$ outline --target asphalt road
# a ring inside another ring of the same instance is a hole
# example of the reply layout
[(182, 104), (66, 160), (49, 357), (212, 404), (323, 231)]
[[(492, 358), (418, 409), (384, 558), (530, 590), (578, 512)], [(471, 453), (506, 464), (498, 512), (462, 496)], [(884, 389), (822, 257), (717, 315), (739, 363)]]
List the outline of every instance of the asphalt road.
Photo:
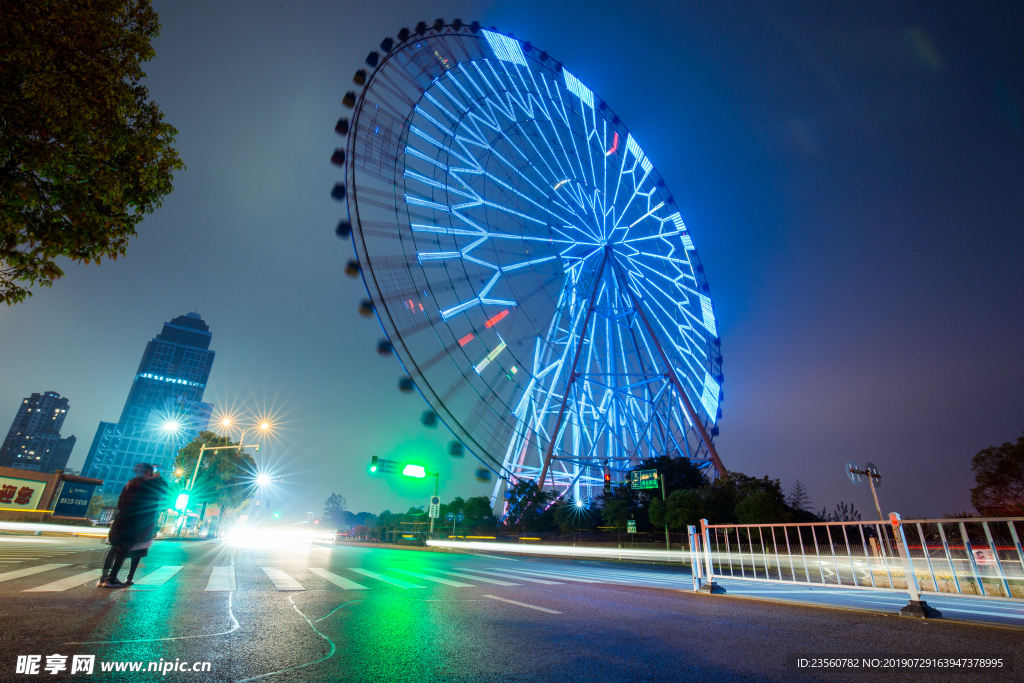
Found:
[[(235, 547), (216, 541), (157, 541), (139, 573), (140, 583), (128, 591), (94, 587), (106, 547), (94, 540), (0, 536), (0, 680), (363, 681), (673, 681), (800, 680), (859, 681), (956, 680), (983, 681), (1024, 680), (1024, 671), (1004, 669), (944, 674), (921, 670), (796, 670), (790, 660), (794, 655), (867, 656), (1005, 657), (1007, 667), (1024, 667), (1024, 630), (951, 621), (923, 621), (864, 611), (834, 609), (692, 593), (689, 575), (670, 568), (375, 548), (306, 546)], [(208, 672), (146, 671), (150, 664), (210, 662)], [(70, 673), (73, 655), (95, 655), (94, 673)], [(38, 674), (17, 674), (18, 656), (40, 655)], [(113, 662), (140, 662), (142, 672), (102, 672), (102, 665)], [(49, 655), (66, 656), (65, 669), (51, 675), (44, 669)]]

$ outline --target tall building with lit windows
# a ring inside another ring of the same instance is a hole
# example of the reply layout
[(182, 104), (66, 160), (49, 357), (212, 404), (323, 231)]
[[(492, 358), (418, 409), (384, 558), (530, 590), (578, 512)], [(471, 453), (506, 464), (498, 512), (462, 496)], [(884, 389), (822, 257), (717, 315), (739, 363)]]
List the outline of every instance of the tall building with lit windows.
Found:
[(148, 342), (118, 422), (101, 422), (91, 445), (83, 470), (83, 476), (104, 479), (104, 484), (99, 490), (109, 496), (116, 496), (127, 481), (134, 477), (134, 465), (143, 462), (154, 464), (166, 473), (172, 464), (178, 449), (190, 441), (207, 426), (213, 406), (202, 401), (214, 358), (215, 352), (209, 349), (212, 337), (208, 326), (197, 313), (191, 312), (165, 323), (160, 334)]
[(0, 449), (0, 466), (48, 473), (65, 467), (76, 441), (74, 435), (63, 439), (60, 435), (60, 430), (67, 415), (69, 401), (55, 392), (48, 391), (41, 393), (33, 393), (23, 400), (7, 435)]

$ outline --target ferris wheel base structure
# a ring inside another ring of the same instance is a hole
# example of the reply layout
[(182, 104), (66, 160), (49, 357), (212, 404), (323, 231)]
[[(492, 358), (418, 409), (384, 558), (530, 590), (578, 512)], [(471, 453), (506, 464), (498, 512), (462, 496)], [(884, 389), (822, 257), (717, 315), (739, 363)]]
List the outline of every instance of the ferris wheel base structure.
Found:
[(643, 461), (660, 456), (688, 458), (713, 477), (727, 475), (713, 443), (721, 413), (722, 357), (710, 291), (690, 233), (668, 189), (641, 146), (611, 109), (561, 64), (529, 44), (478, 25), (438, 21), (384, 40), (352, 78), (360, 90), (347, 93), (342, 103), (353, 111), (335, 128), (347, 141), (331, 158), (346, 174), (331, 193), (349, 209), (337, 233), (352, 240), (369, 299), (360, 310), (375, 312), (393, 349), (418, 391), (464, 446), (498, 475), (493, 500), (502, 501), (501, 489), (527, 480), (580, 502), (602, 491), (606, 467), (618, 482)]

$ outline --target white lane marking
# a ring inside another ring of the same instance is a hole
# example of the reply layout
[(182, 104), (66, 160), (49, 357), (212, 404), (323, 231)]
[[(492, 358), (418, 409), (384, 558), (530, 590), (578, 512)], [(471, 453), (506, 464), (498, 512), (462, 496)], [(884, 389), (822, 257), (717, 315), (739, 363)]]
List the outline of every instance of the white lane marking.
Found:
[(402, 573), (413, 577), (448, 585), (454, 587), (468, 587), (472, 588), (477, 586), (448, 579), (421, 574), (395, 568), (391, 568), (391, 571)]
[(260, 567), (263, 571), (274, 584), (276, 588), (279, 592), (286, 591), (303, 591), (306, 589), (289, 575), (280, 568), (276, 567)]
[(102, 569), (95, 569), (37, 587), (29, 589), (22, 592), (54, 592), (65, 591), (96, 580), (102, 575)]
[(205, 591), (232, 591), (236, 590), (235, 574), (233, 566), (214, 566)]
[(425, 588), (427, 587), (414, 584), (390, 577), (385, 576), (371, 571), (359, 568), (349, 568), (350, 571), (356, 572), (372, 578), (404, 588)]
[(597, 584), (606, 583), (605, 581), (591, 579), (579, 578), (574, 575), (558, 574), (554, 572), (531, 571), (512, 569), (507, 569), (506, 572), (512, 572), (518, 574), (522, 573), (545, 578), (557, 578), (563, 580)]
[(20, 569), (0, 574), (0, 582), (11, 580), (63, 567), (70, 566), (69, 564), (44, 564), (38, 566)]
[(520, 606), (553, 614), (562, 614), (562, 612), (557, 611), (533, 605), (503, 598), (491, 595), (486, 595), (482, 596), (485, 597), (504, 602)]
[(520, 584), (494, 579), (484, 578), (467, 574), (451, 571), (439, 570), (431, 569), (430, 571), (452, 575), (473, 580), (501, 586), (519, 586)]
[(126, 588), (129, 590), (140, 590), (145, 591), (157, 589), (182, 569), (182, 566), (163, 566), (145, 576), (141, 579), (135, 581), (133, 585)]
[(307, 567), (309, 571), (344, 589), (368, 589), (367, 587), (354, 582), (347, 579), (322, 568)]
[(501, 576), (507, 578), (513, 578), (522, 581), (547, 585), (564, 585), (563, 583), (559, 582), (519, 576), (506, 573), (501, 573), (494, 571), (482, 572), (484, 571), (465, 569), (461, 571), (473, 572), (474, 574), (479, 573), (487, 575)]

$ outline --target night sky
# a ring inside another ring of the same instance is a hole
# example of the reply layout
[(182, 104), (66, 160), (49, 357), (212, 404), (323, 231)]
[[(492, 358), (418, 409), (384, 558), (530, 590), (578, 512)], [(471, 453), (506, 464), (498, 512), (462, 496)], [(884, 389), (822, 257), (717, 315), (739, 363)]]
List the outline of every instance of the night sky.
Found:
[(5, 432), (23, 396), (54, 390), (71, 399), (63, 434), (78, 436), (70, 467), (81, 467), (100, 420), (117, 420), (146, 343), (173, 317), (196, 309), (210, 325), (217, 354), (205, 399), (219, 406), (273, 412), (283, 427), (274, 446), (259, 456), (282, 467), (282, 497), (295, 510), (319, 510), (331, 491), (346, 496), (350, 510), (404, 509), (426, 503), (432, 483), (366, 478), (368, 456), (417, 457), (442, 471), (441, 498), (489, 494), (492, 486), (474, 481), (475, 459), (452, 460), (443, 450), (450, 434), (419, 425), (423, 399), (398, 393), (399, 363), (374, 353), (381, 326), (355, 312), (365, 289), (341, 271), (353, 248), (332, 233), (344, 210), (328, 193), (341, 174), (327, 160), (341, 140), (332, 131), (353, 73), (382, 38), (422, 20), (461, 18), (512, 33), (557, 58), (615, 110), (665, 178), (697, 245), (711, 287), (725, 362), (719, 453), (728, 469), (805, 483), (817, 509), (850, 500), (868, 517), (874, 512), (869, 489), (851, 485), (842, 471), (846, 460), (873, 461), (882, 472), (881, 505), (906, 517), (934, 516), (969, 508), (970, 458), (980, 449), (1021, 436), (1024, 422), (1024, 5), (1007, 3), (661, 2), (256, 2), (155, 2), (163, 27), (147, 70), (150, 92), (179, 133), (176, 145), (185, 164), (162, 208), (145, 220), (125, 259), (94, 266), (66, 265), (67, 277), (0, 315), (0, 426)]

